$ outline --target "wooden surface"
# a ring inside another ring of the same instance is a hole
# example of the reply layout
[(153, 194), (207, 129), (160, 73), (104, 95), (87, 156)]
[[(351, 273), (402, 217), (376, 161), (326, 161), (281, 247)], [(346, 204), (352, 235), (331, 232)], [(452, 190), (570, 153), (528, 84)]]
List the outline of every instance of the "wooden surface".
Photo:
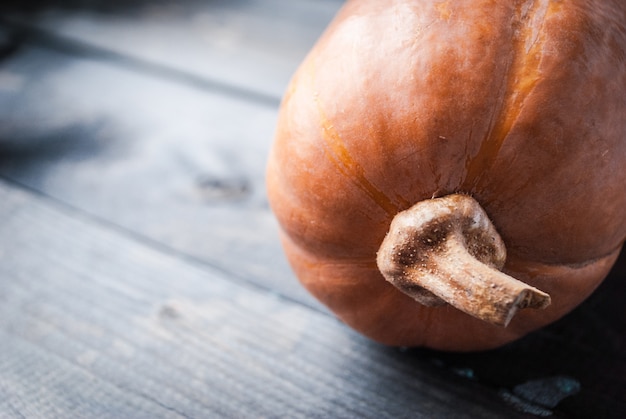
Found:
[(600, 289), (583, 305), (558, 323), (498, 350), (472, 354), (450, 354), (419, 349), (387, 348), (365, 339), (341, 324), (298, 285), (282, 254), (264, 190), (264, 168), (280, 98), (292, 72), (342, 3), (337, 0), (136, 1), (120, 2), (70, 1), (3, 4), (0, 30), (0, 418), (108, 417), (112, 418), (203, 417), (406, 418), (626, 417), (626, 271), (624, 256)]

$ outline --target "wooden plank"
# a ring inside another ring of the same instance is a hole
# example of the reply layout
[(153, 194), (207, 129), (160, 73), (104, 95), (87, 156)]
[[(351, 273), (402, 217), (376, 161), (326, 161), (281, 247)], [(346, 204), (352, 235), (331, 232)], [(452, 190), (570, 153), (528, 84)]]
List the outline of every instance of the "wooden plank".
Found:
[(244, 284), (238, 284), (209, 268), (162, 252), (65, 207), (55, 205), (0, 181), (0, 382), (0, 409), (15, 417), (361, 417), (365, 418), (428, 417), (522, 417), (503, 403), (496, 392), (450, 373), (434, 364), (429, 357), (384, 348), (356, 335), (327, 315)]
[(277, 239), (277, 227), (264, 194), (264, 164), (273, 132), (278, 100), (292, 71), (342, 2), (305, 0), (297, 2), (245, 1), (190, 2), (181, 7), (165, 3), (136, 3), (113, 5), (46, 6), (36, 14), (12, 15), (22, 26), (9, 26), (25, 44), (21, 50), (2, 66), (0, 109), (0, 174), (17, 181), (127, 229), (319, 309), (324, 309), (297, 284), (285, 261)]
[(273, 133), (276, 114), (275, 109), (135, 72), (97, 61), (74, 58), (43, 49), (26, 47), (2, 65), (0, 76), (0, 174), (15, 180), (145, 237), (309, 304), (319, 306), (296, 282), (287, 265), (278, 242), (276, 222), (268, 207), (264, 184), (265, 161)]
[[(297, 66), (343, 3), (339, 0), (297, 0), (293, 1), (275, 0), (214, 0), (210, 2), (200, 1), (187, 1), (183, 4), (172, 2), (119, 2), (98, 4), (76, 1), (73, 5), (45, 4), (35, 13), (6, 13), (10, 20), (47, 31), (32, 39), (62, 48), (63, 40), (89, 46), (96, 52), (104, 53), (111, 52), (152, 64), (156, 68), (165, 68), (184, 73), (195, 79), (199, 77), (279, 99)], [(52, 43), (52, 37), (61, 42)]]

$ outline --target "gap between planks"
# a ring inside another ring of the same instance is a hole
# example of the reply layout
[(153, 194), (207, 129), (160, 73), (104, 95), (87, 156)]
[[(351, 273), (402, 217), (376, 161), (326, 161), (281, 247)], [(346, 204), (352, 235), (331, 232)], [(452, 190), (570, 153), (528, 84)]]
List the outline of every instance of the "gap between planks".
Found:
[(118, 52), (102, 47), (80, 41), (12, 19), (0, 16), (0, 24), (4, 25), (19, 33), (18, 39), (21, 44), (29, 43), (74, 57), (87, 58), (120, 66), (127, 69), (158, 77), (202, 90), (208, 91), (266, 106), (273, 108), (278, 108), (281, 101), (279, 97), (221, 81), (197, 74)]
[(256, 281), (247, 278), (218, 265), (213, 264), (206, 260), (181, 251), (133, 230), (129, 229), (110, 220), (78, 208), (43, 191), (29, 186), (13, 179), (0, 175), (0, 181), (45, 200), (58, 209), (71, 216), (93, 223), (102, 227), (116, 232), (131, 240), (161, 253), (169, 255), (189, 264), (202, 269), (209, 269), (224, 275), (241, 285), (273, 295), (280, 299), (306, 308), (329, 317), (336, 318), (322, 306), (317, 306), (287, 295)]

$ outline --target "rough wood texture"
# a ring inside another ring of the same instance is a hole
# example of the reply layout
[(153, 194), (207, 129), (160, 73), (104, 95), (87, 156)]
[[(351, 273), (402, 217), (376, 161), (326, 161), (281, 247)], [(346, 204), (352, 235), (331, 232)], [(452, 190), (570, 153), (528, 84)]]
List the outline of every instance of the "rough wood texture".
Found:
[(390, 349), (373, 344), (340, 324), (300, 288), (284, 260), (264, 191), (264, 163), (274, 127), (277, 102), (292, 71), (341, 2), (328, 0), (266, 1), (103, 2), (75, 0), (46, 5), (39, 1), (27, 14), (3, 1), (0, 29), (0, 143), (0, 195), (0, 417), (535, 417), (626, 417), (626, 316), (622, 303), (626, 290), (625, 257), (591, 299), (561, 322), (502, 349), (476, 354), (450, 354), (420, 350)]
[(292, 280), (276, 236), (276, 223), (267, 205), (264, 184), (265, 157), (271, 140), (276, 109), (209, 92), (86, 59), (78, 59), (35, 47), (23, 47), (19, 55), (5, 62), (3, 68), (6, 79), (18, 86), (13, 91), (9, 85), (0, 99), (4, 123), (0, 125), (0, 173), (87, 211), (166, 245), (215, 264), (243, 277), (254, 277), (296, 298), (314, 303)]
[(339, 0), (299, 0), (291, 3), (280, 0), (213, 0), (209, 3), (201, 0), (186, 0), (179, 2), (134, 0), (122, 1), (55, 1), (54, 7), (37, 7), (34, 21), (33, 12), (25, 14), (15, 12), (29, 8), (16, 1), (9, 14), (10, 20), (46, 31), (28, 34), (30, 38), (57, 48), (122, 61), (129, 65), (143, 64), (144, 70), (148, 67), (157, 72), (170, 69), (170, 75), (186, 75), (202, 83), (213, 82), (213, 88), (253, 92), (279, 100), (291, 75), (343, 2)]
[(0, 349), (0, 408), (12, 416), (51, 417), (308, 417), (400, 417), (410, 412), (413, 417), (451, 416), (460, 417), (497, 417), (510, 412), (493, 391), (456, 377), (427, 360), (378, 346), (352, 333), (329, 316), (246, 285), (239, 284), (212, 269), (160, 251), (73, 211), (0, 182), (0, 226), (1, 240)]

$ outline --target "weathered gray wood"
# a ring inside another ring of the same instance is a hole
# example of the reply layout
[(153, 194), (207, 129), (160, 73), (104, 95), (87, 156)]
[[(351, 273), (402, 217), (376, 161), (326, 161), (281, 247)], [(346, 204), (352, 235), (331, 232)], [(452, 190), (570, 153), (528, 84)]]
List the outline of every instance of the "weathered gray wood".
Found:
[[(75, 2), (68, 4), (49, 4), (34, 15), (8, 14), (12, 19), (50, 32), (65, 39), (138, 59), (148, 63), (246, 89), (279, 99), (292, 73), (342, 4), (342, 0), (299, 0), (295, 1), (275, 0), (212, 0), (213, 1), (155, 2), (134, 1), (126, 2)], [(39, 37), (39, 41), (47, 41), (44, 35)]]
[(276, 109), (179, 84), (97, 61), (79, 59), (33, 47), (25, 47), (11, 59), (4, 62), (0, 72), (0, 173), (122, 227), (192, 256), (312, 305), (318, 305), (297, 284), (285, 261), (277, 239), (277, 226), (267, 204), (264, 179), (265, 163), (275, 124)]
[(206, 267), (162, 252), (65, 207), (49, 204), (43, 199), (0, 181), (0, 350), (0, 410), (11, 417), (370, 417), (518, 417), (514, 411), (504, 405), (497, 393), (435, 366), (428, 357), (394, 351), (374, 344), (348, 330), (331, 317), (244, 284), (239, 284)]
[(24, 46), (0, 68), (0, 173), (122, 227), (320, 309), (324, 309), (295, 282), (277, 241), (277, 226), (266, 201), (264, 179), (265, 162), (274, 129), (278, 101), (290, 75), (342, 2), (333, 0), (288, 2), (273, 1), (248, 1), (186, 2), (178, 7), (168, 3), (134, 2), (112, 5), (94, 3), (46, 6), (37, 14), (10, 14), (11, 20), (24, 24), (8, 28), (23, 33)]

